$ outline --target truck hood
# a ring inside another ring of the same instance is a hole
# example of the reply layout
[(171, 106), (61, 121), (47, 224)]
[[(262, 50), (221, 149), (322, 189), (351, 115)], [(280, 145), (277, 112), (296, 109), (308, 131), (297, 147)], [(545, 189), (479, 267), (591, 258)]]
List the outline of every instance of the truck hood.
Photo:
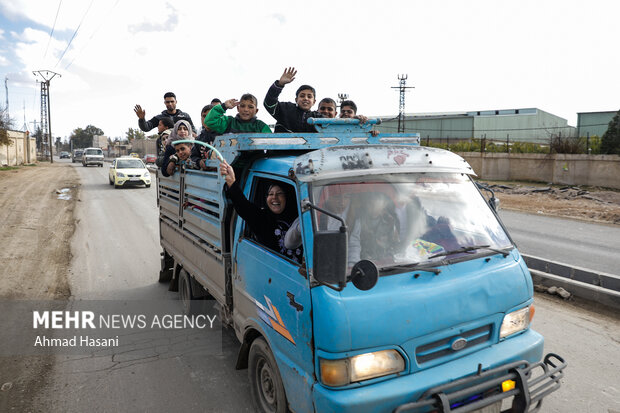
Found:
[(453, 331), (461, 326), (471, 326), (478, 322), (489, 326), (489, 337), (494, 329), (490, 324), (501, 322), (503, 314), (528, 301), (534, 293), (530, 275), (516, 248), (506, 258), (496, 255), (438, 267), (442, 272), (437, 275), (422, 270), (380, 277), (375, 287), (368, 291), (357, 290), (350, 282), (341, 293), (322, 286), (312, 289), (312, 298), (314, 318), (314, 340), (317, 349), (332, 353), (336, 353), (390, 346), (408, 347), (407, 343), (418, 342), (420, 337), (439, 337), (447, 331)]

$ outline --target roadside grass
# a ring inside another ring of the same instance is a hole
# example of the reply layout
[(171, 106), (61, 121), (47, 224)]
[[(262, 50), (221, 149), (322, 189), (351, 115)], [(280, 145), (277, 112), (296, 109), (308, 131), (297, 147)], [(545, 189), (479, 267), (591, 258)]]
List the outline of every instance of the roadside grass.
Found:
[(0, 171), (4, 171), (17, 170), (21, 168), (19, 167), (35, 167), (39, 165), (32, 163), (30, 164), (26, 164), (19, 166), (2, 166), (0, 167)]

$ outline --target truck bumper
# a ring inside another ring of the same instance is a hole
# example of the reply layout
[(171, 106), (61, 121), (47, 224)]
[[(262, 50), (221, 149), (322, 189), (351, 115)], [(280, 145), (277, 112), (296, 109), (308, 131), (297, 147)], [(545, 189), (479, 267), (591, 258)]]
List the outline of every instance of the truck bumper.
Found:
[[(559, 387), (559, 380), (562, 375), (561, 368), (566, 367), (562, 359), (550, 357), (550, 365), (560, 364), (560, 371), (548, 372), (547, 367), (540, 367), (547, 375), (537, 383), (540, 387), (547, 383), (543, 392), (532, 396), (530, 387), (519, 382), (528, 377), (527, 370), (540, 365), (528, 365), (541, 361), (544, 341), (541, 335), (531, 329), (524, 333), (454, 361), (425, 370), (377, 383), (352, 389), (338, 390), (329, 389), (317, 383), (313, 389), (315, 411), (320, 412), (411, 412), (450, 411), (450, 405), (473, 394), (485, 394), (484, 399), (473, 402), (460, 412), (472, 411), (497, 402), (503, 398), (515, 396), (526, 400), (529, 406), (531, 395), (534, 402), (542, 401), (542, 398)], [(490, 388), (499, 389), (501, 382), (510, 379), (517, 381), (515, 390), (497, 394), (494, 399), (486, 390)], [(476, 376), (480, 365), (484, 370), (480, 376)], [(513, 371), (520, 368), (521, 374)], [(512, 370), (508, 378), (503, 377)], [(440, 405), (447, 404), (446, 408)]]

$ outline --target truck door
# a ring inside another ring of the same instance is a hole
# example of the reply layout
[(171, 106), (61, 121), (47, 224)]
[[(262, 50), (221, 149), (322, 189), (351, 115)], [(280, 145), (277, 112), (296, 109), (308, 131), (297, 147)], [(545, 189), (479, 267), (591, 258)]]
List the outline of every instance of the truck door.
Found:
[[(243, 326), (254, 325), (264, 334), (278, 365), (289, 403), (294, 411), (312, 411), (311, 389), (313, 381), (313, 366), (311, 305), (309, 284), (305, 274), (305, 268), (290, 255), (272, 250), (257, 240), (246, 223), (237, 216), (233, 256), (236, 269), (233, 282), (234, 286), (235, 318), (237, 323)], [(291, 195), (294, 194), (293, 205), (286, 205), (295, 209), (299, 217), (299, 203), (295, 188), (292, 182), (257, 173), (251, 173), (244, 190), (245, 196), (257, 205), (264, 207), (268, 188), (274, 180)]]

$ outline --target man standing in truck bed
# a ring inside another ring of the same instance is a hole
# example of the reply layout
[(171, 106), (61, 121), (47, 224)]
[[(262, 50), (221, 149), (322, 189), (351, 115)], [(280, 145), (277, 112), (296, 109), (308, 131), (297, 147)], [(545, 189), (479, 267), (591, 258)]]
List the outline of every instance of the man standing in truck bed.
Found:
[(167, 92), (164, 96), (164, 101), (166, 109), (146, 122), (145, 117), (145, 110), (141, 108), (141, 105), (135, 105), (134, 110), (139, 119), (138, 124), (141, 131), (148, 132), (159, 125), (159, 120), (163, 117), (172, 117), (174, 125), (178, 120), (184, 120), (188, 121), (192, 128), (192, 132), (196, 137), (196, 130), (191, 119), (190, 115), (176, 108), (177, 101), (176, 96), (173, 92)]

